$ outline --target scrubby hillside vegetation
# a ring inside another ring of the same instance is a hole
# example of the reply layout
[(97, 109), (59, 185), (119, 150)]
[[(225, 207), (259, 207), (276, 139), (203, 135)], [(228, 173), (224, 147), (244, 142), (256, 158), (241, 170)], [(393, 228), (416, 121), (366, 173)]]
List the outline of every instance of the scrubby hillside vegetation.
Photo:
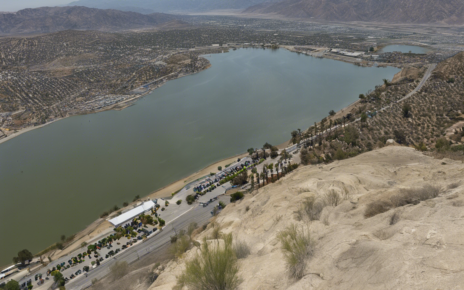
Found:
[[(233, 247), (235, 255), (224, 260), (231, 261), (230, 274), (235, 264), (239, 267), (235, 276), (239, 282), (236, 288), (223, 287), (214, 289), (451, 289), (464, 283), (464, 264), (460, 258), (464, 248), (463, 210), (464, 202), (464, 185), (462, 181), (464, 166), (461, 161), (437, 159), (425, 156), (415, 149), (398, 146), (389, 146), (353, 158), (324, 165), (302, 167), (273, 184), (263, 187), (235, 203), (228, 205), (218, 217), (200, 234), (194, 237), (194, 247), (180, 258), (168, 263), (149, 290), (173, 289), (186, 278), (186, 266), (205, 253), (202, 249), (206, 243), (210, 248), (228, 250), (223, 244), (240, 242), (241, 247)], [(209, 288), (196, 288), (191, 284), (182, 289), (213, 289)], [(206, 271), (197, 271), (198, 278)], [(250, 252), (243, 254), (243, 248)]]
[[(392, 83), (385, 81), (384, 85), (377, 87), (374, 91), (359, 95), (361, 100), (349, 110), (328, 117), (311, 127), (300, 136), (292, 132), (293, 142), (301, 142), (311, 136), (318, 136), (314, 142), (305, 141), (301, 153), (302, 164), (315, 164), (348, 158), (373, 149), (384, 147), (387, 141), (413, 147), (421, 151), (425, 151), (437, 156), (445, 156), (464, 160), (464, 81), (463, 77), (464, 65), (464, 53), (460, 53), (437, 65), (431, 77), (419, 91), (404, 101), (400, 101), (418, 85), (425, 72), (426, 67), (409, 68), (398, 74)], [(345, 125), (334, 130), (330, 130), (337, 124)], [(360, 121), (354, 122), (359, 117)]]

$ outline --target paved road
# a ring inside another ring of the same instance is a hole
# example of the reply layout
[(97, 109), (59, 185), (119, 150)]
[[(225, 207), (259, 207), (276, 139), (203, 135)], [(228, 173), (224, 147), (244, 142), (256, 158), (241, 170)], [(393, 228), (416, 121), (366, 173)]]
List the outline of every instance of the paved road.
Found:
[(129, 263), (144, 257), (143, 256), (152, 252), (166, 244), (170, 243), (170, 237), (180, 230), (183, 229), (187, 229), (191, 222), (195, 222), (199, 225), (206, 224), (211, 217), (211, 212), (220, 200), (227, 204), (229, 203), (229, 197), (225, 196), (220, 196), (217, 202), (212, 203), (206, 207), (200, 206), (196, 207), (168, 225), (160, 232), (157, 235), (141, 244), (135, 245), (127, 250), (119, 254), (115, 258), (117, 259), (109, 259), (104, 263), (89, 272), (87, 277), (80, 275), (81, 277), (69, 281), (66, 285), (66, 289), (74, 289), (78, 290), (88, 288), (91, 284), (91, 280), (95, 278), (99, 279), (99, 280), (109, 274), (109, 268), (117, 261), (127, 261)]

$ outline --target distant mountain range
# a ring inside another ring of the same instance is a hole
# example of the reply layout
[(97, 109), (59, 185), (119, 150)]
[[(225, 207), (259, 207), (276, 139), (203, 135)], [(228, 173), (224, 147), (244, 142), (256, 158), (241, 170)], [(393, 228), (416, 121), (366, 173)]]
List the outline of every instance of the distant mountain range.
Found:
[(113, 10), (105, 10), (83, 7), (74, 6), (72, 7), (47, 7), (21, 10), (15, 13), (8, 13), (0, 14), (0, 34), (7, 34), (32, 33), (46, 33), (72, 29), (77, 30), (96, 30), (111, 31), (127, 29), (157, 26), (176, 19), (173, 15), (158, 13), (148, 14), (148, 15), (132, 12)]
[(149, 11), (173, 13), (174, 12), (193, 12), (217, 10), (232, 9), (238, 9), (242, 10), (254, 5), (262, 3), (273, 3), (281, 0), (79, 0), (69, 3), (70, 6), (76, 5), (104, 9), (114, 9), (139, 12), (143, 9)]
[(284, 0), (277, 3), (263, 3), (250, 7), (244, 11), (244, 13), (267, 14), (273, 14), (296, 18), (312, 18), (320, 20), (335, 21), (360, 21), (373, 22), (396, 23), (435, 23), (458, 24), (464, 24), (464, 0)]

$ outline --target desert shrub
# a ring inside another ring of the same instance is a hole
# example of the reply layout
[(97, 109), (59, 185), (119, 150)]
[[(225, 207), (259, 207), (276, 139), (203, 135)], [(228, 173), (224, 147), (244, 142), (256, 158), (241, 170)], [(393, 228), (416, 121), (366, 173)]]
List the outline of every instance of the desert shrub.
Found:
[(200, 249), (200, 253), (195, 256), (192, 260), (186, 262), (185, 270), (177, 279), (177, 284), (179, 288), (186, 286), (190, 289), (197, 290), (230, 290), (237, 289), (240, 282), (240, 279), (238, 275), (239, 267), (232, 244), (232, 235), (228, 234), (225, 238), (223, 247), (218, 242), (212, 245), (210, 245), (205, 239)]
[(189, 249), (191, 245), (191, 241), (189, 237), (184, 234), (182, 235), (181, 235), (176, 238), (176, 242), (174, 243), (173, 244), (170, 249), (171, 253), (177, 258), (179, 259), (182, 258), (183, 254)]
[(460, 207), (464, 206), (464, 201), (462, 200), (456, 200), (458, 201), (453, 201), (452, 204), (452, 206), (456, 207)]
[(213, 226), (213, 230), (211, 234), (211, 239), (217, 239), (221, 238), (222, 234), (220, 225), (216, 223), (213, 223), (212, 226)]
[(178, 205), (180, 205), (182, 202), (182, 200), (179, 200), (175, 203)]
[(281, 243), (283, 253), (284, 251), (286, 265), (288, 270), (289, 274), (292, 278), (299, 279), (303, 277), (306, 266), (306, 262), (311, 256), (313, 252), (313, 244), (311, 241), (310, 236), (308, 231), (303, 229), (299, 229), (295, 224), (292, 224), (283, 231), (278, 234), (278, 238)]
[(299, 211), (307, 216), (309, 220), (319, 220), (321, 212), (326, 205), (324, 201), (325, 200), (317, 200), (313, 197), (307, 197), (302, 203), (301, 207)]
[(342, 160), (346, 158), (346, 153), (340, 148), (338, 149), (337, 149), (336, 153), (335, 151), (334, 159), (338, 160)]
[(196, 222), (191, 222), (193, 223), (190, 223), (187, 230), (188, 236), (191, 236), (192, 234), (198, 226)]
[(403, 131), (399, 130), (395, 130), (394, 132), (395, 140), (398, 144), (406, 144), (406, 137)]
[(236, 241), (233, 246), (234, 251), (237, 258), (240, 259), (245, 258), (251, 253), (249, 245), (246, 242), (242, 241)]
[(119, 279), (125, 276), (129, 271), (129, 267), (127, 262), (125, 261), (118, 261), (110, 267), (110, 274), (114, 281), (115, 280)]
[(325, 193), (324, 199), (327, 205), (333, 206), (335, 207), (339, 205), (342, 200), (341, 196), (336, 192), (336, 191), (332, 190), (331, 191), (326, 194)]
[(357, 129), (352, 126), (346, 126), (345, 129), (343, 141), (344, 141), (348, 144), (355, 146), (356, 146), (356, 142), (359, 137), (359, 133), (358, 133)]
[(234, 202), (243, 198), (244, 196), (244, 194), (243, 193), (239, 191), (240, 192), (238, 192), (231, 194), (230, 202)]
[(460, 182), (455, 182), (450, 184), (446, 187), (449, 189), (454, 189), (460, 186)]
[(399, 213), (396, 212), (391, 216), (390, 221), (390, 225), (394, 225), (395, 224), (399, 221), (400, 217)]
[(409, 204), (417, 204), (421, 201), (434, 198), (438, 196), (440, 192), (440, 188), (429, 185), (425, 185), (422, 187), (418, 188), (402, 189), (399, 194), (394, 195), (396, 196), (391, 197), (391, 201), (394, 206), (397, 207), (403, 206)]
[(393, 206), (391, 202), (383, 200), (378, 200), (372, 202), (368, 204), (364, 213), (364, 216), (367, 218), (375, 216), (375, 215), (383, 213), (391, 209)]
[(436, 142), (435, 147), (439, 152), (448, 150), (450, 149), (450, 145), (448, 140), (446, 138), (442, 137), (443, 138), (439, 138)]

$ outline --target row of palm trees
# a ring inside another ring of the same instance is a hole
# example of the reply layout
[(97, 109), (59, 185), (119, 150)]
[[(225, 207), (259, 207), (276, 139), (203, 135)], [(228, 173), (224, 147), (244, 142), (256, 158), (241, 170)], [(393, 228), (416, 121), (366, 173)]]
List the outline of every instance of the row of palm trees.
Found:
[[(258, 187), (258, 189), (261, 185), (261, 181), (262, 179), (262, 184), (264, 187), (264, 185), (269, 183), (269, 177), (273, 183), (274, 179), (274, 169), (275, 171), (276, 180), (280, 179), (280, 177), (284, 176), (287, 172), (287, 170), (288, 166), (283, 164), (282, 160), (281, 160), (275, 164), (271, 163), (263, 166), (262, 171), (260, 174), (257, 169), (258, 168), (253, 168), (249, 177), (252, 189), (255, 187), (255, 180), (257, 181)], [(280, 171), (280, 176), (279, 173), (279, 169)]]

